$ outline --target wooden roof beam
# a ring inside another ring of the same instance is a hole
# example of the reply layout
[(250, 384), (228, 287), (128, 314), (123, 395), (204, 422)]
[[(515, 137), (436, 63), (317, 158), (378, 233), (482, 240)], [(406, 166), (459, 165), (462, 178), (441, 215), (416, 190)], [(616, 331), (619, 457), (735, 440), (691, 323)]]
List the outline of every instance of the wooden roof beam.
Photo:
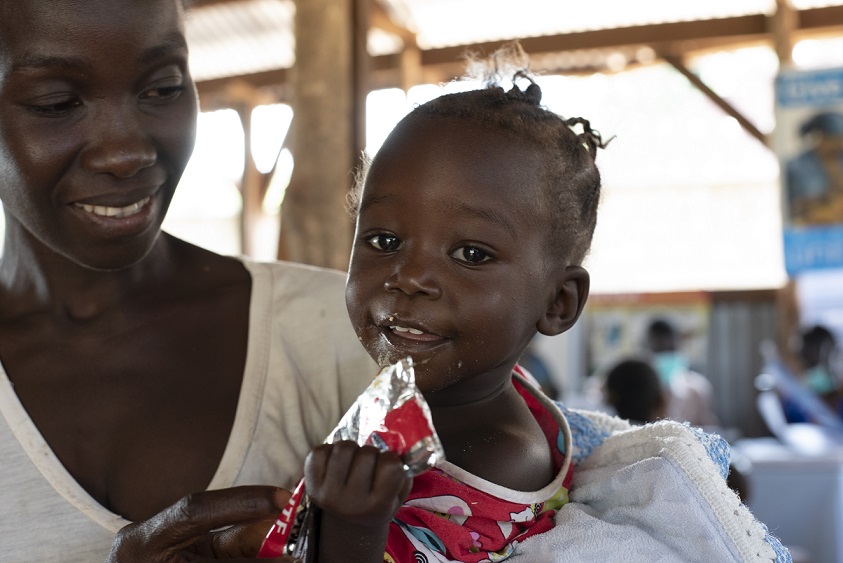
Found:
[(726, 113), (738, 121), (742, 128), (764, 145), (769, 147), (767, 137), (750, 121), (732, 105), (721, 97), (709, 87), (695, 74), (686, 66), (679, 56), (671, 55), (662, 55), (663, 59), (686, 78), (699, 90)]
[(409, 39), (415, 43), (415, 33), (406, 27), (398, 24), (391, 18), (383, 4), (381, 0), (376, 0), (371, 3), (369, 16), (370, 18), (370, 26), (398, 36), (405, 41)]
[[(530, 55), (582, 50), (619, 48), (627, 46), (646, 45), (661, 53), (684, 53), (691, 49), (703, 49), (714, 46), (724, 47), (732, 44), (774, 41), (771, 18), (761, 14), (719, 19), (666, 23), (572, 33), (520, 39), (522, 45)], [(419, 51), (420, 67), (417, 80), (435, 83), (461, 76), (464, 70), (463, 56), (466, 51), (489, 53), (507, 41), (497, 41)], [(820, 32), (825, 29), (843, 29), (843, 6), (797, 10), (793, 33)], [(370, 70), (381, 77), (373, 79), (373, 86), (405, 86), (414, 79), (401, 73), (402, 54), (375, 56), (370, 59)], [(287, 70), (280, 69), (239, 77), (257, 86), (279, 86), (287, 80)], [(219, 89), (227, 79), (199, 82), (200, 95), (209, 94)], [(576, 72), (582, 69), (571, 69)]]

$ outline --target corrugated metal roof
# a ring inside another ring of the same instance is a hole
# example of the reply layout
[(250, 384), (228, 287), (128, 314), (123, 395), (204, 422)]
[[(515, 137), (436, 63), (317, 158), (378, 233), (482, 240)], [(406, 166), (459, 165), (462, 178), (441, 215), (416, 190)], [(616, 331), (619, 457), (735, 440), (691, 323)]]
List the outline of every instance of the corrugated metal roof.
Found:
[[(652, 24), (712, 19), (757, 14), (771, 15), (775, 10), (776, 0), (589, 0), (452, 0), (379, 0), (396, 23), (415, 32), (421, 49), (428, 49), (493, 41)], [(193, 75), (198, 81), (292, 67), (294, 60), (293, 20), (295, 9), (293, 0), (237, 0), (193, 7), (187, 25)], [(370, 53), (381, 54), (397, 51), (402, 43), (382, 32), (374, 29), (369, 38)], [(794, 8), (801, 9), (843, 4), (840, 0), (790, 0)]]
[(223, 3), (191, 9), (188, 16), (186, 34), (190, 49), (190, 60), (192, 76), (198, 81), (291, 67), (295, 59), (294, 52), (293, 19), (295, 8), (292, 0), (248, 0)]
[(649, 24), (719, 18), (761, 13), (770, 14), (775, 11), (775, 0), (593, 0), (586, 2), (578, 0), (487, 0), (480, 2), (476, 0), (389, 0), (388, 4), (395, 18), (417, 33), (419, 47), (426, 49), (497, 40), (548, 35)]

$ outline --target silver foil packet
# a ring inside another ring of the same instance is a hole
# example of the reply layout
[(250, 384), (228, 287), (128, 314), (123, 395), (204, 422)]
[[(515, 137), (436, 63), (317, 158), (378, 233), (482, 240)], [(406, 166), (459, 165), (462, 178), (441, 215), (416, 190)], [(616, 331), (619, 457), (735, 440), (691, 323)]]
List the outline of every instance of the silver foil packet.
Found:
[[(429, 408), (423, 396), (416, 386), (412, 361), (409, 357), (381, 370), (372, 382), (356, 400), (326, 439), (327, 444), (350, 439), (360, 445), (373, 445), (382, 450), (392, 450), (402, 458), (406, 475), (413, 477), (433, 467), (444, 460), (444, 450), (434, 428)], [(316, 518), (302, 479), (297, 486), (288, 504), (266, 536), (258, 557), (265, 558), (287, 555), (299, 561), (309, 561), (312, 556), (313, 534)]]
[(332, 433), (326, 438), (325, 443), (347, 440), (354, 441), (360, 445), (371, 444), (382, 450), (393, 450), (402, 457), (407, 475), (413, 477), (434, 466), (444, 459), (444, 450), (434, 429), (428, 405), (416, 386), (412, 361), (409, 357), (382, 370), (346, 413)]

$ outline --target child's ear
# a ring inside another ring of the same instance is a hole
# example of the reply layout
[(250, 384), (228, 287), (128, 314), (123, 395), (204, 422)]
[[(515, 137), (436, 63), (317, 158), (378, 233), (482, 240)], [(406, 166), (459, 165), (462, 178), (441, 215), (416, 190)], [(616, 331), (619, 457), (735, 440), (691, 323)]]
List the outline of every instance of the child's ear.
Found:
[(542, 317), (537, 324), (537, 328), (540, 333), (550, 336), (561, 334), (573, 326), (581, 314), (585, 305), (588, 296), (590, 284), (590, 278), (588, 272), (580, 266), (567, 266), (558, 278), (555, 290), (555, 294)]

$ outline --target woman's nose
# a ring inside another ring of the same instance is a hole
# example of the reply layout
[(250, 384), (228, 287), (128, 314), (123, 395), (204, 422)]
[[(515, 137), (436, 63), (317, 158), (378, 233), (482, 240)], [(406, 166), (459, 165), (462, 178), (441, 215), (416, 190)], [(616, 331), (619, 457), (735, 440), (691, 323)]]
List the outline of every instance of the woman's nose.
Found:
[(437, 299), (441, 297), (441, 289), (435, 269), (435, 259), (420, 256), (418, 252), (408, 252), (402, 259), (397, 261), (394, 270), (385, 281), (384, 285), (385, 291), (399, 291), (409, 296), (422, 296), (432, 299)]
[(143, 125), (144, 115), (135, 108), (129, 109), (124, 108), (118, 110), (98, 112), (96, 123), (92, 125), (87, 144), (81, 153), (82, 165), (92, 173), (109, 174), (122, 178), (132, 177), (143, 169), (153, 165), (157, 158), (157, 150)]

